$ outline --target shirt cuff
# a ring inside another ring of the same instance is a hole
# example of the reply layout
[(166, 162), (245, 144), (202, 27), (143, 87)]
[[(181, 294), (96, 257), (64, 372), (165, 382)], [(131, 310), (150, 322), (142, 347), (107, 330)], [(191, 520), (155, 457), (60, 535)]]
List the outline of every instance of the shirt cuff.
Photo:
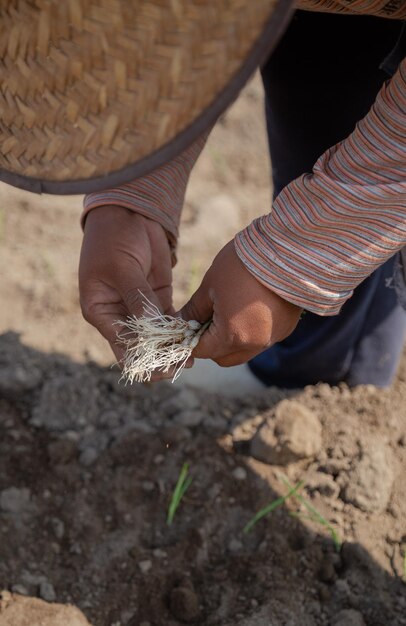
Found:
[(246, 228), (235, 236), (234, 243), (237, 254), (247, 269), (262, 284), (286, 300), (304, 309), (323, 316), (338, 314), (343, 304), (352, 294), (354, 290), (343, 287), (341, 291), (334, 291), (329, 283), (328, 274), (324, 273), (322, 280), (320, 280), (320, 267), (317, 273), (319, 280), (312, 279), (310, 274), (306, 272), (306, 264), (302, 262), (307, 252), (302, 248), (298, 248), (297, 254), (288, 254), (288, 258), (278, 250), (278, 246), (272, 244), (272, 235), (267, 216), (255, 220)]
[(209, 133), (205, 133), (183, 152), (174, 159), (147, 175), (134, 180), (118, 187), (88, 194), (84, 199), (84, 206), (81, 218), (81, 224), (83, 229), (88, 212), (98, 207), (112, 205), (125, 208), (140, 214), (161, 224), (168, 234), (171, 245), (176, 246), (179, 224), (188, 180), (192, 169), (205, 144)]

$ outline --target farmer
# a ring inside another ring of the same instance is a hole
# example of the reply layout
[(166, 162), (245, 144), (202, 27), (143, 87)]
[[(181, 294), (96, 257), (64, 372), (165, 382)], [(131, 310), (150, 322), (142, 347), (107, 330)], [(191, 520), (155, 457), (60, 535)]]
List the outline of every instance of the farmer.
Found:
[(263, 68), (275, 194), (271, 213), (257, 218), (220, 251), (195, 294), (180, 312), (186, 319), (212, 320), (193, 356), (212, 360), (225, 367), (248, 363), (255, 376), (266, 383), (296, 387), (315, 381), (388, 384), (395, 372), (405, 333), (405, 318), (395, 296), (402, 293), (403, 275), (398, 253), (406, 242), (405, 207), (406, 75), (405, 46), (401, 20), (406, 18), (406, 0), (300, 0), (290, 27), (273, 56), (271, 52), (288, 23), (294, 0), (202, 0), (150, 1), (101, 0), (68, 2), (22, 0), (5, 4), (0, 13), (2, 25), (0, 116), (0, 179), (23, 188), (52, 193), (87, 193), (83, 218), (84, 236), (80, 268), (81, 303), (84, 315), (110, 343), (118, 359), (114, 320), (143, 313), (140, 291), (167, 313), (173, 313), (171, 282), (179, 220), (189, 174), (204, 145), (209, 130), (258, 65), (270, 58)]
[[(272, 213), (257, 219), (223, 248), (207, 272), (200, 287), (181, 311), (184, 317), (204, 321), (213, 317), (213, 322), (194, 352), (195, 357), (214, 360), (225, 367), (249, 362), (250, 371), (263, 383), (295, 388), (317, 382), (388, 385), (396, 372), (406, 330), (406, 314), (398, 302), (395, 274), (402, 280), (398, 252), (406, 240), (406, 61), (398, 65), (406, 51), (401, 20), (406, 17), (406, 2), (308, 2), (299, 3), (301, 8), (319, 10), (331, 7), (345, 15), (297, 11), (280, 44), (261, 71), (266, 95), (267, 128), (273, 167), (274, 201)], [(139, 289), (168, 312), (173, 313), (171, 294), (171, 261), (187, 179), (204, 142), (203, 137), (179, 156), (150, 175), (109, 191), (87, 195), (85, 202), (85, 224), (80, 276), (82, 305), (85, 317), (104, 335), (119, 358), (112, 321), (129, 313), (142, 314)], [(352, 12), (376, 15), (346, 15)]]

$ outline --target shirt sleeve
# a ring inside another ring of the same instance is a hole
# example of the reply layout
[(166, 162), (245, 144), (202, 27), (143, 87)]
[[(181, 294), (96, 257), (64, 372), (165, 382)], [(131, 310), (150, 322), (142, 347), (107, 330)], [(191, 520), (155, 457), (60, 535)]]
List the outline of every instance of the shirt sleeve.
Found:
[(359, 283), (406, 244), (406, 58), (392, 79), (383, 86), (372, 108), (347, 139), (330, 149), (319, 158), (312, 173), (303, 175), (285, 187), (274, 202), (271, 213), (255, 220), (235, 238), (236, 251), (248, 270), (262, 283), (287, 300), (319, 315), (335, 315)]
[(83, 228), (88, 212), (100, 206), (112, 205), (123, 207), (156, 221), (162, 225), (168, 234), (172, 247), (176, 244), (181, 213), (183, 206), (185, 193), (189, 177), (192, 169), (205, 144), (209, 133), (205, 133), (182, 153), (148, 175), (139, 178), (118, 187), (88, 194), (84, 199), (84, 206), (81, 218)]
[(352, 14), (372, 15), (396, 19), (406, 19), (406, 0), (298, 0), (297, 4), (297, 8), (305, 10), (339, 13)]

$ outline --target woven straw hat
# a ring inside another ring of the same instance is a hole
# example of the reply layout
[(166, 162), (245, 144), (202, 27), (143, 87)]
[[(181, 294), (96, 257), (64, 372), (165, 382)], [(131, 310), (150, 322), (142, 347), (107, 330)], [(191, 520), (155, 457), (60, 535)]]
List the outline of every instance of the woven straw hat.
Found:
[(282, 34), (290, 15), (292, 0), (1, 0), (0, 14), (0, 179), (13, 185), (33, 191), (62, 194), (87, 192), (118, 185), (149, 172), (180, 152), (212, 124), (232, 100), (255, 69), (265, 58)]

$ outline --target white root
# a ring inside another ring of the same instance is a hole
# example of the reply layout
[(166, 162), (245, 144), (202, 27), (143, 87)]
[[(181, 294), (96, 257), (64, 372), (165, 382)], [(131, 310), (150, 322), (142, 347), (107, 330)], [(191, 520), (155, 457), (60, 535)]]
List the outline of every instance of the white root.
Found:
[(125, 346), (125, 353), (122, 363), (122, 379), (129, 383), (150, 381), (153, 372), (168, 373), (171, 368), (175, 367), (172, 383), (178, 378), (193, 350), (197, 345), (201, 336), (209, 324), (201, 324), (194, 320), (186, 321), (180, 318), (161, 314), (158, 308), (144, 297), (144, 315), (138, 318), (132, 316), (123, 321), (115, 322), (126, 331), (117, 333), (118, 342)]

